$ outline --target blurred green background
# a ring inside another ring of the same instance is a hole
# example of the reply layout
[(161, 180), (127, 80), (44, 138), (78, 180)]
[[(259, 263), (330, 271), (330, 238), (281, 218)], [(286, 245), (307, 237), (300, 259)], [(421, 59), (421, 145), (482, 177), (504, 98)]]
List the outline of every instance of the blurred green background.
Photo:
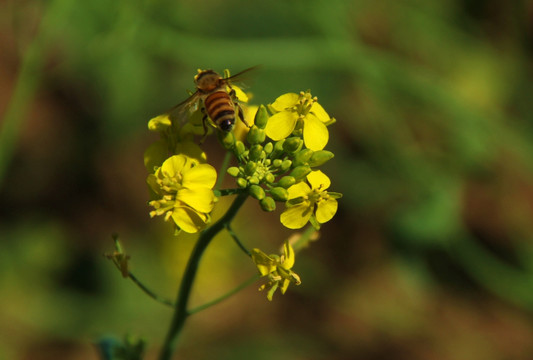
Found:
[[(526, 1), (467, 0), (343, 1), (137, 1), (7, 0), (0, 4), (0, 346), (0, 359), (99, 359), (94, 343), (103, 337), (131, 334), (148, 340), (147, 360), (155, 358), (170, 321), (171, 310), (144, 295), (132, 282), (124, 280), (102, 253), (112, 250), (111, 233), (118, 232), (131, 258), (134, 273), (164, 297), (173, 297), (194, 237), (173, 238), (161, 219), (149, 219), (142, 151), (157, 138), (146, 130), (147, 120), (185, 98), (197, 68), (238, 71), (261, 63), (248, 84), (255, 104), (268, 103), (283, 93), (310, 89), (337, 122), (331, 129), (328, 147), (337, 156), (323, 169), (332, 179), (331, 190), (344, 193), (336, 218), (322, 228), (320, 239), (297, 257), (295, 269), (304, 283), (269, 303), (255, 284), (223, 303), (189, 318), (176, 355), (185, 359), (405, 359), (462, 360), (533, 359), (533, 3)], [(225, 292), (249, 277), (256, 270), (225, 234), (216, 239), (204, 257), (192, 301), (197, 305)], [(274, 252), (289, 232), (279, 224), (279, 213), (265, 214), (250, 200), (233, 225), (247, 246)], [(223, 156), (215, 140), (207, 142), (209, 158), (216, 165)]]

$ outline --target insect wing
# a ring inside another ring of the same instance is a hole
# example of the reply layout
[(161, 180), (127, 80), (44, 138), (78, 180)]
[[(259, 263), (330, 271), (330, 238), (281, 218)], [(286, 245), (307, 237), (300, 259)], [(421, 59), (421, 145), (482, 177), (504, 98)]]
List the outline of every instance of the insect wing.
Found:
[(168, 110), (166, 113), (172, 121), (177, 121), (182, 124), (187, 122), (191, 116), (198, 108), (200, 97), (199, 93), (195, 91), (190, 97)]

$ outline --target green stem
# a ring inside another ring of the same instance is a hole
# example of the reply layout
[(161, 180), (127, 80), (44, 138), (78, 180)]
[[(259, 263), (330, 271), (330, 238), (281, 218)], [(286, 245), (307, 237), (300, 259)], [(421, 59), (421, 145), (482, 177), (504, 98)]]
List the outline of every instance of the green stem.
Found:
[(238, 188), (232, 188), (234, 189), (230, 189), (214, 190), (214, 192), (215, 196), (219, 197), (223, 196), (239, 194), (243, 193), (247, 191), (246, 189)]
[(176, 306), (175, 305), (171, 300), (165, 299), (159, 296), (149, 289), (139, 280), (132, 274), (134, 273), (129, 272), (129, 278), (144, 292), (152, 298), (157, 301), (163, 304), (168, 305), (172, 307)]
[(184, 325), (187, 318), (190, 314), (187, 310), (188, 302), (201, 257), (211, 241), (234, 217), (247, 198), (247, 194), (241, 192), (237, 197), (224, 216), (213, 225), (202, 232), (193, 250), (186, 267), (180, 286), (178, 294), (178, 299), (172, 321), (165, 340), (162, 351), (159, 358), (161, 360), (170, 360), (173, 353), (176, 347), (178, 336)]
[(207, 308), (215, 305), (219, 303), (237, 293), (243, 289), (247, 287), (259, 279), (262, 276), (259, 274), (255, 274), (232, 290), (225, 294), (221, 296), (202, 305), (196, 307), (188, 311), (188, 314), (191, 315)]
[(250, 252), (242, 243), (234, 232), (231, 228), (230, 224), (229, 223), (225, 226), (228, 232), (235, 242), (244, 253), (250, 257), (251, 257), (251, 253)]

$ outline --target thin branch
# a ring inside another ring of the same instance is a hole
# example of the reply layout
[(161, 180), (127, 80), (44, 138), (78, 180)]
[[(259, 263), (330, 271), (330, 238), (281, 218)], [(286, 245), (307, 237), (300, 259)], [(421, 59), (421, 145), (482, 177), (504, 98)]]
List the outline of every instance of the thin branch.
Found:
[(231, 229), (231, 227), (229, 223), (228, 223), (224, 225), (226, 229), (231, 236), (235, 242), (244, 253), (250, 257), (251, 257), (251, 253), (250, 252), (242, 243), (239, 239), (235, 232)]
[(196, 307), (188, 311), (188, 316), (198, 312), (215, 305), (223, 301), (247, 287), (259, 279), (262, 276), (259, 274), (255, 274), (232, 290), (225, 294), (217, 298), (202, 305)]

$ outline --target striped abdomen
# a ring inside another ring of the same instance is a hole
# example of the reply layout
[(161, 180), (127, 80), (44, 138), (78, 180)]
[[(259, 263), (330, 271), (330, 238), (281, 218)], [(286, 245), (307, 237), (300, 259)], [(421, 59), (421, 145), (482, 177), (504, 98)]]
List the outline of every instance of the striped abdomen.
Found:
[(235, 122), (235, 108), (232, 99), (226, 91), (217, 91), (205, 97), (204, 104), (207, 114), (218, 127), (222, 130), (227, 132), (231, 131)]

